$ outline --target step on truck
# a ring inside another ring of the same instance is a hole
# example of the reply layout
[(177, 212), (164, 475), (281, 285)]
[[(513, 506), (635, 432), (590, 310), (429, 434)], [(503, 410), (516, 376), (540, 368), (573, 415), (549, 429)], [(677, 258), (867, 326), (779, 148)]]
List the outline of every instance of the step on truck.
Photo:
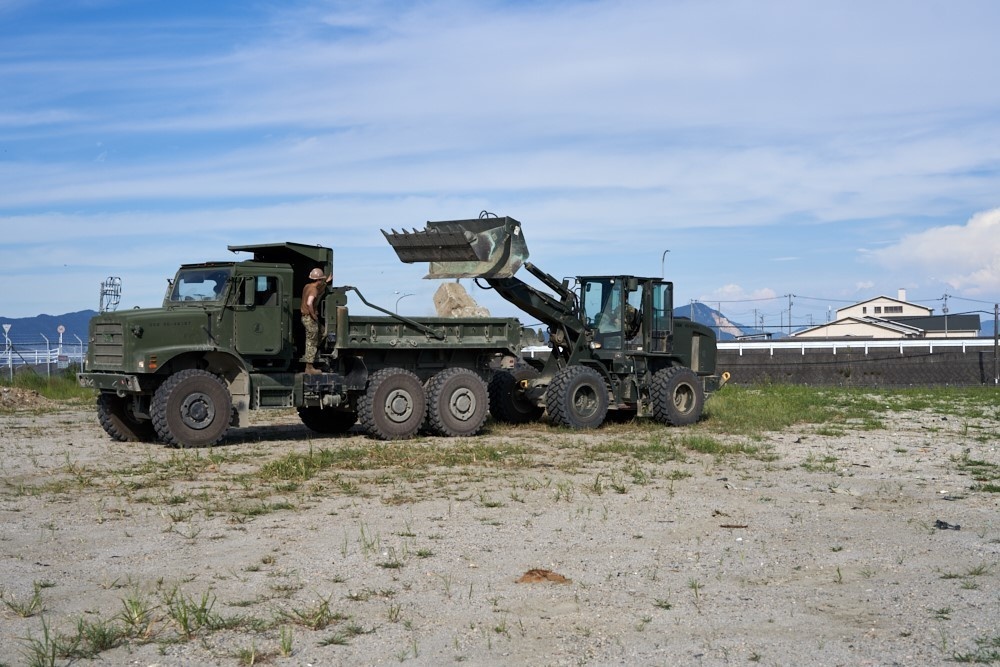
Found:
[[(182, 265), (169, 284), (161, 307), (100, 313), (90, 321), (88, 354), (78, 383), (97, 390), (97, 414), (108, 436), (119, 441), (159, 441), (176, 446), (210, 446), (220, 441), (231, 427), (248, 427), (250, 410), (295, 408), (306, 427), (323, 434), (345, 433), (359, 422), (369, 436), (385, 440), (411, 437), (420, 430), (444, 436), (472, 436), (480, 431), (489, 413), (488, 382), (497, 367), (513, 366), (526, 340), (517, 318), (409, 318), (369, 303), (355, 286), (328, 287), (320, 300), (321, 340), (317, 374), (305, 373), (305, 331), (300, 319), (301, 294), (313, 268), (332, 276), (332, 249), (295, 243), (229, 246), (234, 253), (251, 253), (252, 259)], [(348, 310), (348, 295), (353, 291), (362, 303), (383, 315), (353, 315)]]
[[(711, 328), (673, 315), (673, 283), (662, 279), (627, 275), (585, 275), (561, 281), (527, 261), (529, 255), (520, 223), (511, 217), (498, 217), (485, 211), (476, 219), (428, 222), (423, 230), (382, 232), (403, 263), (429, 262), (428, 279), (474, 279), (481, 288), (494, 289), (501, 297), (547, 326), (551, 351), (546, 360), (529, 359), (514, 368), (497, 370), (489, 385), (492, 415), (498, 420), (515, 423), (530, 422), (546, 413), (552, 422), (571, 428), (596, 428), (610, 416), (623, 420), (647, 415), (662, 423), (678, 426), (692, 424), (701, 418), (706, 397), (724, 384), (730, 375), (716, 373), (717, 340)], [(514, 275), (523, 267), (547, 289), (535, 288)]]

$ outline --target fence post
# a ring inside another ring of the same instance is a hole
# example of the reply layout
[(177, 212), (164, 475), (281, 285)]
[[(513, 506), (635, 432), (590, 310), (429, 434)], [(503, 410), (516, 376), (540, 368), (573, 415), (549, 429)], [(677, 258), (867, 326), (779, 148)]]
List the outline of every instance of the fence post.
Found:
[(47, 378), (51, 380), (50, 357), (51, 345), (49, 339), (43, 334), (38, 334), (45, 340), (46, 344), (46, 353), (45, 358), (46, 364)]

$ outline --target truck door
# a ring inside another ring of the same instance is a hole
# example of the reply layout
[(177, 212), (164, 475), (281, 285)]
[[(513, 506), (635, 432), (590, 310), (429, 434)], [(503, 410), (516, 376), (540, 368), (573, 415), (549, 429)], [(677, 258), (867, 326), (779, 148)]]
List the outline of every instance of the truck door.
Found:
[(275, 275), (252, 275), (244, 277), (243, 290), (235, 315), (235, 330), (236, 349), (243, 355), (277, 357), (281, 355), (287, 335), (287, 317), (282, 306), (280, 277)]

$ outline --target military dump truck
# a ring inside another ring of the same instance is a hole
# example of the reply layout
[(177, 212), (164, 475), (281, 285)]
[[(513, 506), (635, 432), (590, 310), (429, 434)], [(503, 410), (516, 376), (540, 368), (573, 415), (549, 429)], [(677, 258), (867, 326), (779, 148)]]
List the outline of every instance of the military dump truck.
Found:
[[(306, 373), (303, 358), (305, 333), (299, 314), (301, 295), (311, 270), (317, 268), (332, 276), (333, 251), (326, 247), (285, 243), (228, 247), (231, 252), (253, 253), (250, 260), (183, 265), (169, 284), (161, 307), (101, 313), (90, 321), (88, 356), (79, 383), (98, 390), (98, 419), (109, 436), (118, 441), (160, 441), (177, 446), (209, 446), (218, 442), (231, 426), (247, 426), (251, 409), (296, 408), (305, 426), (326, 434), (343, 433), (359, 422), (369, 435), (382, 439), (408, 438), (421, 429), (445, 436), (468, 436), (479, 432), (488, 416), (488, 381), (497, 366), (513, 366), (527, 338), (516, 318), (407, 318), (370, 303), (352, 286), (329, 288), (323, 293), (319, 311), (323, 328), (318, 375)], [(364, 304), (386, 316), (359, 316), (348, 313), (347, 296), (352, 290)]]
[[(571, 288), (570, 280), (559, 280), (526, 261), (529, 255), (519, 221), (509, 217), (499, 217), (483, 212), (478, 219), (428, 222), (423, 230), (382, 232), (403, 262), (430, 262), (427, 278), (474, 278), (481, 287), (496, 289), (497, 294), (547, 326), (551, 352), (544, 362), (534, 359), (510, 369), (498, 369), (489, 384), (491, 414), (500, 421), (520, 423), (536, 420), (546, 411), (552, 422), (572, 428), (595, 428), (610, 415), (624, 419), (644, 415), (670, 425), (688, 425), (700, 419), (706, 396), (724, 384), (729, 374), (716, 375), (716, 337), (710, 328), (687, 319), (673, 318), (673, 284), (664, 280), (626, 275), (576, 277)], [(552, 292), (536, 288), (513, 276), (522, 266)]]

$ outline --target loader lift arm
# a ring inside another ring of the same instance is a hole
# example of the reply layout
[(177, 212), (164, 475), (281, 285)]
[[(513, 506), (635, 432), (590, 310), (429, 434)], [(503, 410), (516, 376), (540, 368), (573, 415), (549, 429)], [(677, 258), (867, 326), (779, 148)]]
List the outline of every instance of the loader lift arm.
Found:
[[(568, 357), (572, 350), (586, 340), (587, 327), (579, 317), (578, 297), (566, 284), (527, 261), (528, 253), (521, 231), (521, 223), (510, 217), (487, 217), (482, 214), (479, 219), (438, 222), (428, 222), (424, 230), (382, 232), (401, 260), (406, 263), (429, 262), (430, 268), (427, 278), (471, 278), (484, 282), (504, 299), (547, 326), (555, 343), (554, 350), (559, 356)], [(558, 296), (545, 293), (513, 275), (522, 266)]]

